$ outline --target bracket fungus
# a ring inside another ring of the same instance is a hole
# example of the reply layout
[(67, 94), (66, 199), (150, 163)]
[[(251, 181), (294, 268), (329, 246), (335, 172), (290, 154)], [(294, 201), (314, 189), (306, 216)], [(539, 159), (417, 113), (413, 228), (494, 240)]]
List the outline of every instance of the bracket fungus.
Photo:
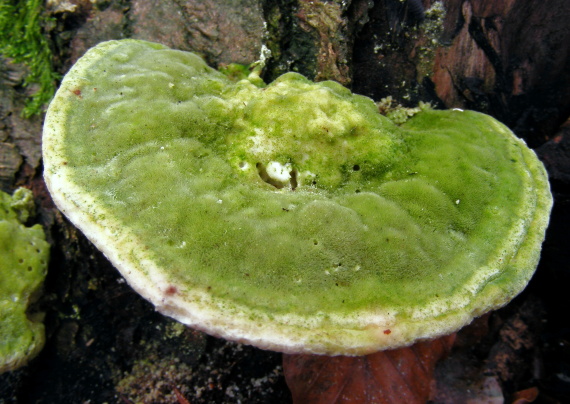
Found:
[(29, 227), (24, 225), (34, 207), (33, 202), (32, 192), (21, 187), (11, 196), (0, 191), (0, 373), (13, 370), (24, 365), (42, 350), (45, 341), (44, 327), (41, 321), (42, 315), (31, 316), (28, 312), (29, 306), (36, 298), (46, 274), (49, 255), (49, 245), (45, 240), (45, 236), (40, 225)]
[(525, 287), (537, 265), (552, 202), (545, 170), (533, 152), (501, 123), (478, 112), (422, 110), (400, 126), (380, 114), (372, 101), (330, 81), (314, 83), (296, 73), (287, 73), (266, 86), (248, 80), (232, 81), (195, 55), (136, 39), (105, 42), (88, 51), (69, 71), (49, 108), (44, 126), (43, 145), (46, 183), (57, 206), (110, 259), (134, 289), (168, 316), (217, 336), (283, 352), (360, 355), (450, 333), (485, 312), (503, 306)]

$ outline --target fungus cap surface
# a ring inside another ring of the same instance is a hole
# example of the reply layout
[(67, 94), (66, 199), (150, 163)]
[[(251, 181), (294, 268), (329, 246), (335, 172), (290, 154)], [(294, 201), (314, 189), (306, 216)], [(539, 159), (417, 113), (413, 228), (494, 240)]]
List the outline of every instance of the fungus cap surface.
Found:
[(328, 354), (364, 354), (452, 332), (487, 311), (504, 305), (524, 288), (536, 267), (552, 203), (545, 171), (533, 152), (504, 126), (489, 116), (469, 111), (421, 111), (400, 127), (378, 113), (374, 103), (333, 82), (314, 83), (291, 72), (262, 88), (246, 80), (235, 82), (208, 66), (196, 55), (141, 41), (125, 40), (101, 43), (81, 58), (66, 76), (47, 113), (43, 141), (45, 179), (56, 204), (116, 266), (134, 289), (153, 303), (160, 312), (212, 334), (274, 350)]
[(46, 275), (49, 255), (49, 246), (45, 239), (42, 227), (38, 224), (28, 228), (24, 225), (33, 207), (33, 199), (31, 191), (20, 187), (12, 196), (0, 191), (0, 373), (13, 370), (24, 365), (42, 350), (45, 340), (44, 327), (39, 318), (30, 318), (28, 314), (29, 305), (34, 301)]

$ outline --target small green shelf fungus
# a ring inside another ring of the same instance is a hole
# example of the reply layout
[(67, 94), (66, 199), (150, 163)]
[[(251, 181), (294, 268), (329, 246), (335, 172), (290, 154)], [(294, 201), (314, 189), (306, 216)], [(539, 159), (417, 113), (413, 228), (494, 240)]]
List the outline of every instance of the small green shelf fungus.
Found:
[(33, 208), (33, 200), (31, 191), (21, 188), (14, 192), (13, 197), (0, 191), (0, 373), (16, 369), (24, 365), (40, 351), (44, 344), (44, 327), (39, 318), (30, 318), (27, 312), (29, 304), (36, 298), (46, 274), (49, 254), (49, 247), (41, 226), (24, 227), (24, 224)]
[(291, 352), (359, 355), (453, 332), (487, 311), (503, 306), (524, 288), (536, 268), (552, 202), (545, 170), (532, 151), (503, 125), (490, 117), (473, 111), (435, 111), (424, 108), (400, 126), (378, 113), (375, 103), (333, 82), (314, 83), (295, 73), (287, 73), (265, 87), (246, 80), (235, 82), (208, 66), (196, 55), (141, 41), (127, 40), (101, 43), (82, 57), (66, 76), (47, 113), (43, 141), (46, 182), (58, 207), (103, 251), (133, 287), (166, 315), (215, 335), (269, 349)]

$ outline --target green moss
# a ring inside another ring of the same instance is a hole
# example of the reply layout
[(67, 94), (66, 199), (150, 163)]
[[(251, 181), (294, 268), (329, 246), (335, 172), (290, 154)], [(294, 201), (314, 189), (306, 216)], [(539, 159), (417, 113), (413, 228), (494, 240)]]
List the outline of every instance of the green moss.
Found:
[(21, 188), (15, 192), (13, 196), (0, 192), (0, 372), (16, 369), (23, 365), (40, 351), (44, 343), (44, 326), (38, 318), (30, 319), (27, 312), (29, 304), (36, 298), (46, 273), (49, 253), (49, 246), (45, 240), (43, 229), (38, 225), (30, 227), (23, 226), (33, 208), (33, 201), (31, 191)]
[(380, 114), (371, 99), (354, 94), (335, 82), (313, 83), (297, 73), (287, 73), (262, 89), (247, 80), (233, 82), (195, 56), (144, 41), (107, 42), (91, 50), (70, 72), (49, 111), (44, 132), (45, 177), (57, 205), (107, 254), (132, 285), (164, 312), (210, 332), (277, 349), (338, 353), (362, 353), (452, 331), (476, 315), (504, 304), (523, 288), (535, 269), (551, 203), (545, 171), (535, 155), (505, 127), (489, 116), (469, 111), (434, 111), (426, 107), (396, 124)]
[(49, 103), (55, 92), (58, 75), (53, 68), (53, 56), (44, 32), (44, 27), (52, 21), (44, 12), (42, 0), (3, 0), (0, 4), (0, 53), (6, 57), (11, 59), (16, 63), (23, 63), (28, 67), (29, 71), (24, 81), (25, 87), (37, 84), (38, 88), (27, 102), (23, 112), (25, 117), (40, 113), (43, 106)]

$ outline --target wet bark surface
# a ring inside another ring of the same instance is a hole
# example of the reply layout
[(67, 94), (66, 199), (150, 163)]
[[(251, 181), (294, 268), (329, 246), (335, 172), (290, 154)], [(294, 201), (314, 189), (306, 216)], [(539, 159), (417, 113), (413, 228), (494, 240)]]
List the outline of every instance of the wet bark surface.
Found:
[[(477, 321), (459, 333), (449, 357), (438, 364), (431, 386), (431, 399), (437, 403), (472, 402), (562, 403), (570, 401), (570, 333), (567, 320), (570, 251), (567, 247), (570, 225), (570, 25), (570, 4), (563, 0), (519, 0), (497, 1), (451, 0), (437, 1), (361, 0), (253, 0), (225, 1), (75, 0), (69, 2), (55, 1), (49, 11), (56, 23), (45, 30), (54, 51), (55, 68), (62, 74), (90, 47), (107, 39), (136, 38), (160, 42), (177, 49), (196, 51), (215, 67), (230, 63), (249, 63), (258, 59), (264, 44), (272, 53), (264, 72), (266, 82), (291, 69), (317, 80), (334, 79), (377, 101), (389, 95), (404, 105), (413, 105), (422, 99), (442, 108), (467, 108), (485, 112), (501, 120), (535, 149), (549, 171), (555, 203), (539, 268), (528, 288), (508, 306)], [(24, 119), (20, 113), (33, 88), (21, 87), (27, 68), (0, 59), (0, 189), (9, 192), (22, 185), (34, 191), (38, 213), (31, 223), (41, 223), (52, 246), (50, 266), (43, 293), (35, 309), (45, 312), (47, 344), (41, 354), (24, 368), (0, 375), (0, 403), (61, 403), (65, 402), (118, 403), (184, 403), (182, 396), (191, 403), (290, 403), (292, 398), (283, 375), (280, 354), (220, 340), (178, 325), (158, 313), (126, 285), (117, 271), (55, 208), (42, 179), (41, 146), (42, 115)]]

